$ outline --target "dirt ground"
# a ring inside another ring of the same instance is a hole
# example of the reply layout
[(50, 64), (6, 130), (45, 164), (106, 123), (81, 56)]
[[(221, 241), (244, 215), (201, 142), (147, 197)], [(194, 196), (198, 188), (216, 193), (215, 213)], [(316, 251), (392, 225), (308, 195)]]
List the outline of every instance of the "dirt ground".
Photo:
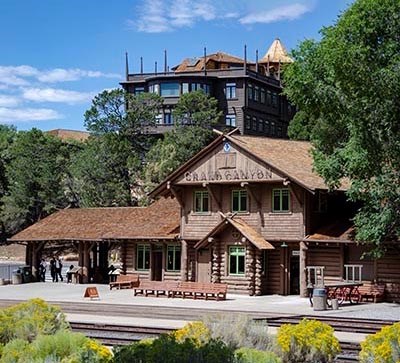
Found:
[(25, 246), (16, 244), (11, 244), (13, 245), (4, 246), (0, 246), (0, 260), (7, 261), (25, 261)]

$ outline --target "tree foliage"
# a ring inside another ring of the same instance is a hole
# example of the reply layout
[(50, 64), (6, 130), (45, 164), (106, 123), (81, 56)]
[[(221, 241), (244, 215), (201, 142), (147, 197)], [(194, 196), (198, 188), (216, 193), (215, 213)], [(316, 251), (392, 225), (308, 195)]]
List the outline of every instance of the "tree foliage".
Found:
[(396, 0), (356, 0), (350, 8), (340, 16), (334, 26), (322, 29), (320, 42), (305, 40), (293, 53), (295, 62), (285, 70), (285, 92), (291, 101), (298, 106), (300, 110), (290, 127), (290, 135), (295, 138), (310, 139), (315, 146), (314, 159), (316, 171), (323, 176), (330, 187), (337, 187), (343, 177), (348, 177), (352, 184), (347, 196), (352, 200), (362, 201), (363, 205), (355, 217), (356, 237), (359, 241), (374, 243), (376, 255), (383, 253), (383, 242), (400, 238), (400, 125), (400, 100), (398, 96), (400, 91), (400, 2)]
[(148, 187), (150, 188), (162, 181), (170, 173), (197, 153), (212, 140), (215, 136), (212, 130), (221, 118), (222, 112), (218, 111), (217, 100), (208, 96), (202, 91), (197, 91), (182, 95), (174, 110), (175, 128), (169, 132), (165, 133), (164, 138), (158, 141), (150, 150), (147, 156), (147, 163), (145, 173), (145, 177)]

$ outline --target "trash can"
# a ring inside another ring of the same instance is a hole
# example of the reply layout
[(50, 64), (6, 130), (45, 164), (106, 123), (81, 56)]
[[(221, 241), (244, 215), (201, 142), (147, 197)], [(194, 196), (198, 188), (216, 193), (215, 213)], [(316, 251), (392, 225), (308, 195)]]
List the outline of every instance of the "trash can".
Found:
[(31, 266), (27, 265), (23, 265), (25, 266), (19, 266), (19, 270), (21, 271), (22, 277), (22, 283), (28, 283), (32, 281), (32, 271)]
[(313, 310), (315, 311), (319, 311), (326, 310), (327, 303), (327, 299), (326, 290), (323, 288), (314, 288), (313, 293)]
[(19, 269), (17, 270), (13, 270), (12, 277), (12, 284), (22, 284), (22, 274), (20, 270)]

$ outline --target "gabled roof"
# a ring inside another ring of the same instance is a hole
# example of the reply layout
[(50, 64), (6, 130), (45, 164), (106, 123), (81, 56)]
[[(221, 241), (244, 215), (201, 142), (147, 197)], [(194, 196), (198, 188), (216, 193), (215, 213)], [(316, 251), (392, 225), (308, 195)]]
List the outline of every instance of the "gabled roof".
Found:
[(350, 220), (338, 220), (333, 223), (324, 225), (319, 228), (312, 234), (306, 237), (303, 241), (310, 242), (354, 242), (354, 226)]
[[(204, 69), (204, 57), (195, 57), (193, 58), (188, 58), (184, 59), (181, 63), (173, 68), (174, 72), (183, 72), (196, 71), (200, 71)], [(228, 63), (240, 65), (244, 65), (244, 59), (234, 56), (224, 52), (217, 52), (217, 53), (206, 55), (206, 65), (211, 61), (218, 63)], [(249, 64), (252, 62), (248, 62)]]
[[(328, 188), (321, 177), (313, 171), (313, 161), (311, 153), (312, 147), (311, 143), (302, 141), (296, 141), (284, 139), (269, 138), (261, 136), (249, 136), (234, 134), (229, 134), (225, 135), (221, 135), (192, 158), (172, 173), (150, 193), (150, 197), (167, 194), (167, 185), (170, 181), (171, 183), (183, 173), (187, 171), (191, 166), (210, 152), (225, 139), (226, 139), (245, 151), (251, 154), (262, 163), (263, 163), (285, 178), (294, 182), (310, 191), (321, 190), (327, 190)], [(348, 189), (349, 183), (345, 179), (342, 184), (339, 190), (343, 191)]]
[(72, 240), (86, 240), (99, 241), (105, 239), (144, 239), (148, 238), (173, 239), (178, 235), (180, 222), (180, 208), (176, 200), (169, 198), (162, 198), (147, 207), (121, 207), (99, 208), (64, 209), (49, 216), (13, 236), (9, 241), (49, 241)]
[(223, 231), (226, 227), (230, 225), (234, 227), (238, 231), (250, 242), (259, 249), (274, 249), (274, 246), (268, 242), (256, 231), (242, 220), (239, 218), (225, 216), (225, 218), (211, 231), (201, 240), (194, 246), (196, 249), (201, 248), (205, 246), (209, 243), (209, 238), (214, 236)]
[(287, 51), (285, 47), (282, 43), (279, 38), (276, 38), (273, 42), (264, 56), (259, 62), (260, 63), (268, 63), (266, 62), (275, 63), (292, 63), (293, 61), (289, 56)]

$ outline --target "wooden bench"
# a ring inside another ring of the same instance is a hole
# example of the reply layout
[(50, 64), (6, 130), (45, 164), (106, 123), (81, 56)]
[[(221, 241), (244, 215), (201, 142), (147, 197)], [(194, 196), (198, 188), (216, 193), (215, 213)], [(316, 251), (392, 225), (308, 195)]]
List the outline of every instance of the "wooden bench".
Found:
[(170, 297), (180, 297), (185, 298), (187, 297), (195, 299), (202, 298), (206, 299), (213, 298), (217, 300), (217, 301), (221, 299), (225, 300), (227, 291), (227, 284), (215, 283), (186, 282), (180, 282), (176, 288), (170, 291)]
[(362, 284), (364, 285), (359, 287), (359, 291), (361, 296), (361, 301), (369, 301), (371, 298), (371, 301), (375, 303), (379, 302), (383, 302), (385, 297), (385, 284), (380, 284), (368, 283), (369, 282)]
[(163, 281), (140, 281), (139, 285), (133, 288), (134, 292), (134, 296), (141, 295), (148, 297), (149, 295), (158, 297), (161, 296), (165, 296), (170, 297), (170, 291), (177, 288), (179, 282)]
[(133, 288), (139, 285), (139, 275), (137, 274), (130, 274), (124, 275), (120, 274), (119, 276), (118, 274), (116, 281), (114, 282), (110, 282), (109, 287), (110, 285), (110, 290), (115, 287), (118, 289), (125, 288)]

